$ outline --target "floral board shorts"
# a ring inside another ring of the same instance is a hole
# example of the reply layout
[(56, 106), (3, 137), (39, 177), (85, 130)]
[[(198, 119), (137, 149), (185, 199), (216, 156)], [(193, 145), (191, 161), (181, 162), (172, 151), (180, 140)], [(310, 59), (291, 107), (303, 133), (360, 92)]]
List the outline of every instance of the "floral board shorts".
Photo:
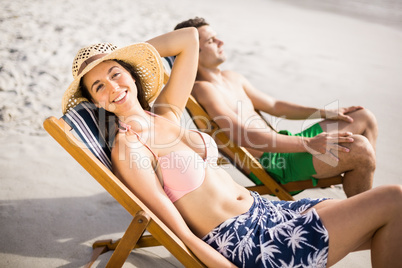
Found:
[(296, 201), (271, 201), (262, 197), (257, 192), (250, 192), (254, 199), (253, 206), (245, 213), (229, 219), (222, 223), (205, 236), (203, 240), (214, 248), (238, 267), (326, 267), (328, 252), (328, 233), (314, 208), (304, 214), (300, 214), (325, 199), (311, 199), (307, 198)]

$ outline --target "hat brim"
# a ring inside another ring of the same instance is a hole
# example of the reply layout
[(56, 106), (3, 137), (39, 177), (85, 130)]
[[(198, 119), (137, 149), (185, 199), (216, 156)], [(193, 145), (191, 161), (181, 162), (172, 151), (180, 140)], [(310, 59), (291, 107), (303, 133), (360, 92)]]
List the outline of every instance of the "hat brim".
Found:
[(133, 66), (137, 74), (139, 75), (146, 99), (151, 102), (157, 97), (163, 85), (163, 64), (160, 56), (157, 50), (151, 45), (147, 43), (137, 43), (132, 45), (117, 49), (101, 58), (92, 62), (77, 76), (64, 93), (62, 101), (62, 110), (63, 114), (83, 101), (90, 101), (83, 97), (79, 88), (80, 81), (82, 77), (100, 63), (109, 60), (121, 60)]

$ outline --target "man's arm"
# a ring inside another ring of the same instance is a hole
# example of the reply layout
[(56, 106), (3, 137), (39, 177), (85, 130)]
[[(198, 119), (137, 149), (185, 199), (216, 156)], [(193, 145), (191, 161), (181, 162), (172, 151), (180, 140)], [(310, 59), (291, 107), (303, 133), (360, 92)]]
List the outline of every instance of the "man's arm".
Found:
[(324, 153), (330, 149), (341, 150), (343, 151), (347, 149), (339, 146), (336, 142), (352, 142), (345, 134), (330, 135), (325, 133), (313, 138), (306, 138), (277, 134), (268, 128), (264, 129), (248, 129), (233, 110), (225, 103), (224, 98), (210, 82), (199, 81), (195, 83), (192, 94), (214, 120), (225, 134), (234, 142), (241, 146), (255, 149), (263, 151), (278, 152), (309, 152)]
[(346, 114), (364, 108), (360, 106), (353, 106), (345, 108), (327, 110), (309, 107), (304, 106), (282, 100), (278, 100), (272, 97), (265, 93), (260, 91), (253, 86), (245, 77), (239, 75), (239, 80), (240, 78), (245, 92), (252, 102), (255, 108), (256, 109), (277, 117), (283, 117), (283, 116), (287, 119), (315, 119), (319, 118), (337, 120), (342, 120), (348, 122), (353, 122), (353, 119)]

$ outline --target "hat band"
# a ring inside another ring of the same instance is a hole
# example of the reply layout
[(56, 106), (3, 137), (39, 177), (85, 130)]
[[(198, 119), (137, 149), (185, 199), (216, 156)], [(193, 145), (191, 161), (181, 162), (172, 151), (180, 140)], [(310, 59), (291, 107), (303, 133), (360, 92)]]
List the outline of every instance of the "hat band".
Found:
[(109, 54), (107, 53), (101, 53), (103, 54), (98, 54), (91, 57), (85, 60), (81, 65), (78, 71), (77, 76), (79, 76), (82, 71), (91, 63), (96, 60), (101, 58)]

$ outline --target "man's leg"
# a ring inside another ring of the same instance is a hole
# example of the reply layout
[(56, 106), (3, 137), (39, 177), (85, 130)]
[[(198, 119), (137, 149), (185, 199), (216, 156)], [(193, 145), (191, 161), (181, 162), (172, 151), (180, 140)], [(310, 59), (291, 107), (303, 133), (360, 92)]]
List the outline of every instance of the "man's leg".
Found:
[[(375, 167), (375, 153), (371, 144), (367, 138), (361, 135), (353, 135), (354, 143), (342, 144), (340, 145), (347, 147), (351, 150), (347, 153), (338, 151), (336, 152), (331, 151), (324, 155), (315, 155), (313, 158), (313, 164), (317, 174), (312, 177), (318, 178), (316, 179), (331, 177), (344, 173), (343, 186), (346, 196), (349, 197), (365, 191), (371, 189), (372, 185)], [(339, 161), (335, 161), (333, 157), (329, 155), (330, 153), (336, 155)]]
[(322, 128), (324, 132), (330, 133), (337, 132), (346, 132), (348, 131), (354, 134), (359, 134), (365, 136), (368, 140), (374, 149), (375, 151), (376, 142), (378, 134), (378, 128), (376, 119), (372, 112), (367, 109), (361, 109), (348, 114), (349, 116), (353, 118), (353, 122), (351, 123), (344, 121), (325, 120), (319, 123)]

